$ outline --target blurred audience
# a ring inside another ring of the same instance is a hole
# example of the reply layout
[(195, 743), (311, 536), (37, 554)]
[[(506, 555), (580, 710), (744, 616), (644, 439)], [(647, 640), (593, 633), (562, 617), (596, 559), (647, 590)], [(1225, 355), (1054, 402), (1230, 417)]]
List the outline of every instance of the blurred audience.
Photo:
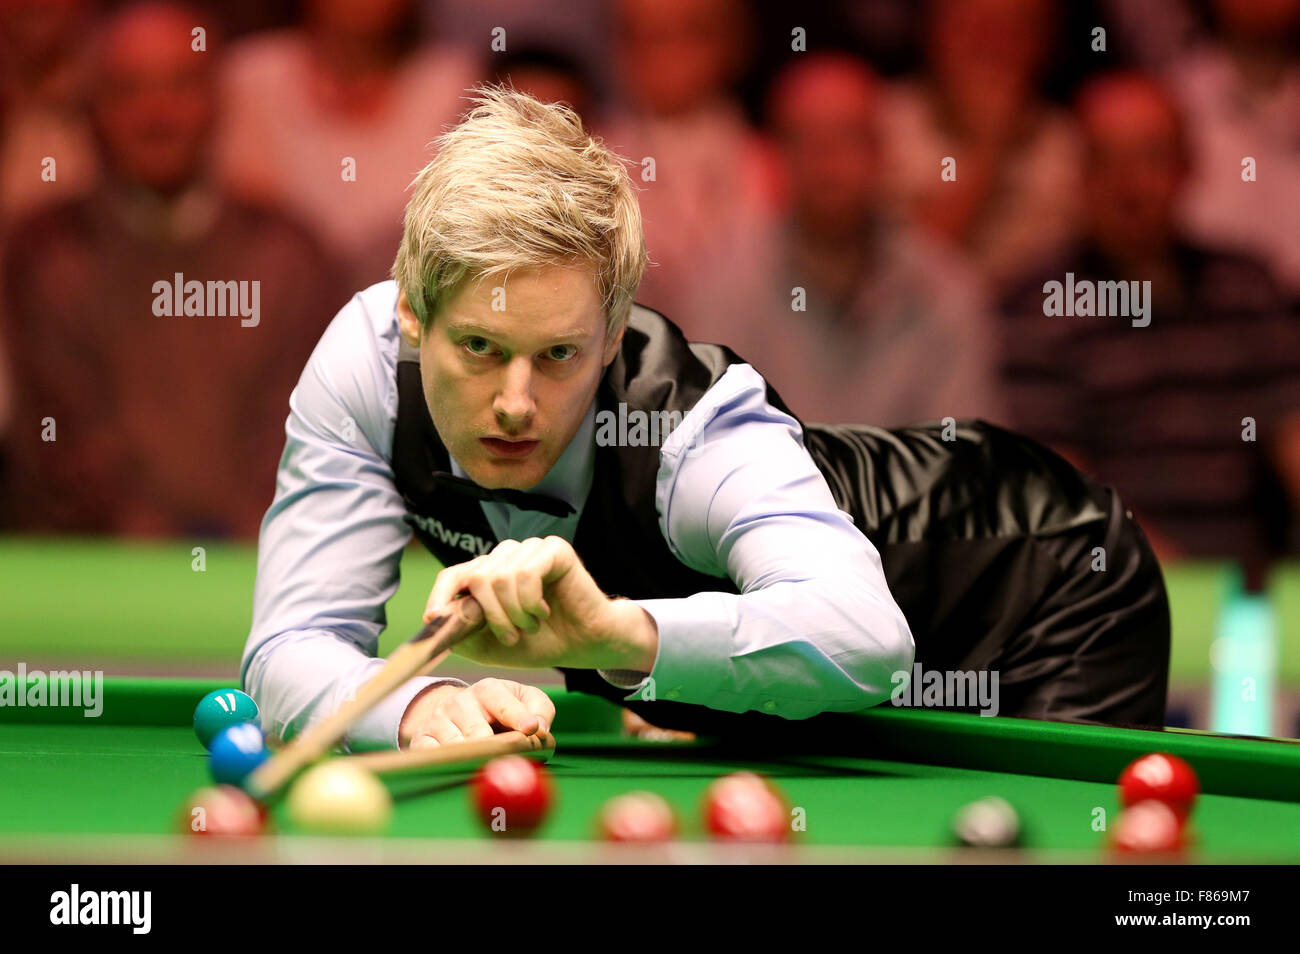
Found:
[(731, 92), (749, 51), (747, 10), (741, 0), (621, 0), (617, 58), (628, 101), (626, 110), (603, 131), (611, 146), (629, 160), (633, 180), (638, 184), (647, 246), (651, 262), (637, 299), (681, 321), (686, 284), (711, 267), (712, 259), (770, 219), (774, 202), (772, 157)]
[[(0, 480), (8, 457), (15, 524), (31, 529), (138, 534), (252, 534), (271, 496), (290, 390), (311, 348), (347, 293), (388, 277), (411, 180), (432, 155), (433, 141), (468, 108), (467, 89), (485, 77), (573, 107), (627, 159), (640, 191), (651, 266), (638, 296), (698, 338), (725, 342), (764, 373), (796, 412), (810, 420), (898, 425), (944, 417), (982, 417), (1028, 430), (1119, 487), (1164, 554), (1227, 555), (1247, 560), (1279, 551), (1300, 497), (1300, 320), (1283, 305), (1300, 298), (1300, 0), (1092, 0), (1073, 6), (1046, 0), (829, 0), (804, 9), (762, 0), (580, 0), (559, 5), (500, 0), (243, 0), (200, 8), (97, 0), (0, 0)], [(1044, 283), (1150, 280), (1154, 307), (1148, 328), (1121, 318), (1047, 318)], [(155, 283), (171, 284), (259, 281), (261, 318), (157, 316)], [(1166, 80), (1119, 72), (1088, 83), (1074, 113), (1053, 103), (1091, 71), (1138, 62)], [(1091, 25), (1109, 30), (1106, 54), (1087, 49)], [(207, 52), (190, 50), (193, 26), (208, 27)], [(810, 52), (791, 52), (792, 28), (804, 28)], [(1256, 159), (1258, 181), (1241, 181), (1244, 157)], [(1258, 441), (1242, 440), (1243, 417), (1256, 421)], [(988, 300), (1005, 305), (992, 327)], [(58, 440), (40, 439), (53, 418)]]
[[(190, 30), (202, 19), (185, 7), (153, 2), (128, 8), (108, 19), (88, 59), (92, 89), (91, 119), (106, 177), (91, 195), (39, 210), (15, 225), (3, 257), (3, 310), (18, 388), (10, 444), (18, 526), (28, 530), (160, 535), (197, 534), (253, 536), (272, 497), (290, 390), (315, 342), (344, 299), (333, 263), (306, 229), (277, 211), (231, 199), (209, 180), (208, 155), (216, 109), (215, 54), (192, 52)], [(222, 282), (234, 299), (218, 304), (208, 291), (197, 298), (204, 315), (163, 316), (174, 307), (173, 285)]]
[(494, 55), (490, 61), (493, 81), (505, 84), (545, 102), (564, 103), (575, 110), (589, 127), (593, 125), (596, 102), (592, 81), (580, 62), (561, 49), (542, 46), (525, 46)]
[[(3, 314), (3, 303), (0, 301), (0, 487), (4, 486), (8, 469), (6, 443), (12, 420), (14, 393), (11, 362), (6, 336), (6, 321)], [(0, 524), (4, 523), (6, 508), (0, 507)]]
[(37, 206), (88, 191), (96, 177), (94, 146), (84, 117), (85, 62), (82, 54), (94, 7), (90, 0), (0, 0), (0, 159), (0, 220), (10, 220)]
[[(1190, 178), (1189, 152), (1183, 122), (1172, 97), (1153, 80), (1134, 74), (1120, 74), (1093, 81), (1081, 93), (1078, 110), (1087, 140), (1083, 232), (1077, 244), (1029, 278), (1007, 302), (1005, 360), (1015, 424), (1114, 485), (1143, 522), (1162, 556), (1226, 554), (1248, 562), (1264, 559), (1286, 546), (1286, 513), (1300, 501), (1300, 335), (1275, 281), (1261, 261), (1190, 239), (1176, 224), (1176, 208)], [(1136, 327), (1128, 317), (1050, 317), (1045, 314), (1046, 282), (1150, 282), (1149, 326)], [(1255, 420), (1256, 440), (1248, 440), (1246, 417)]]
[(477, 53), (488, 62), (491, 73), (500, 74), (501, 61), (529, 55), (541, 50), (551, 51), (555, 57), (591, 80), (592, 105), (604, 105), (611, 92), (609, 80), (614, 71), (612, 29), (616, 5), (615, 0), (566, 0), (562, 3), (509, 0), (423, 0), (424, 22), (429, 30), (446, 42)]
[(1128, 66), (1150, 72), (1155, 72), (1166, 68), (1172, 60), (1186, 52), (1189, 45), (1194, 42), (1197, 31), (1197, 9), (1204, 5), (1202, 0), (1144, 0), (1140, 4), (1129, 0), (1100, 0), (1100, 7), (1113, 27), (1108, 39), (1108, 53), (1122, 52)]
[(880, 174), (881, 86), (868, 68), (847, 56), (811, 54), (778, 78), (773, 90), (770, 121), (781, 150), (789, 200), (788, 212), (779, 224), (745, 237), (727, 267), (699, 273), (686, 315), (703, 337), (728, 344), (763, 373), (796, 413), (811, 420), (899, 425), (946, 416), (1004, 418), (998, 394), (995, 339), (981, 286), (964, 263), (920, 231), (902, 223), (886, 212)]
[[(891, 187), (910, 214), (940, 237), (959, 244), (991, 285), (998, 288), (1046, 245), (1065, 240), (1072, 225), (1077, 191), (1078, 137), (1069, 116), (1043, 98), (1040, 86), (1059, 11), (1050, 0), (934, 0), (926, 5), (928, 75), (899, 85), (892, 99), (885, 167), (892, 173)], [(955, 161), (951, 182), (941, 177), (948, 157)]]
[[(1300, 300), (1300, 0), (1216, 0), (1212, 5), (1219, 34), (1171, 64), (1166, 74), (1186, 114), (1195, 168), (1183, 202), (1184, 220), (1194, 235), (1255, 253), (1269, 262), (1294, 298)], [(1256, 161), (1257, 181), (1242, 182), (1243, 161), (1248, 155)]]
[(473, 57), (456, 47), (422, 45), (418, 30), (419, 12), (413, 0), (306, 0), (302, 27), (246, 38), (233, 46), (223, 73), (224, 122), (217, 145), (222, 175), (241, 194), (281, 202), (314, 227), (343, 261), (352, 283), (361, 288), (386, 278), (395, 253), (410, 182), (432, 156), (430, 144), (467, 109), (466, 90), (478, 79)]

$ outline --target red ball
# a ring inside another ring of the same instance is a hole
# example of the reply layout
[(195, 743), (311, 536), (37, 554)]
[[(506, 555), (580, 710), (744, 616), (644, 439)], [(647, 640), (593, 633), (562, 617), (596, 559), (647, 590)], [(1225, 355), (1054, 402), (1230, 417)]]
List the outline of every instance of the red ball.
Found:
[(1184, 846), (1184, 827), (1172, 808), (1163, 802), (1149, 800), (1137, 803), (1123, 811), (1113, 832), (1112, 845), (1119, 853), (1173, 853), (1181, 851)]
[(714, 838), (729, 841), (777, 842), (785, 841), (791, 834), (790, 816), (785, 800), (776, 789), (760, 776), (749, 772), (740, 772), (727, 775), (713, 782), (706, 791), (704, 802), (704, 824)]
[(267, 814), (265, 807), (239, 788), (229, 785), (217, 785), (202, 788), (193, 793), (184, 805), (180, 820), (183, 831), (196, 836), (253, 836), (261, 834), (266, 830)]
[(1121, 775), (1119, 781), (1121, 803), (1127, 807), (1148, 800), (1160, 801), (1172, 809), (1181, 823), (1186, 821), (1192, 810), (1199, 791), (1199, 782), (1193, 769), (1182, 758), (1164, 753), (1155, 753), (1143, 756), (1130, 764)]
[(472, 792), (477, 814), (491, 832), (514, 836), (530, 835), (539, 827), (551, 807), (552, 795), (549, 777), (541, 764), (518, 755), (507, 755), (492, 760), (479, 769), (474, 779)]
[(601, 838), (608, 841), (651, 843), (671, 840), (675, 835), (677, 828), (675, 815), (670, 805), (660, 796), (651, 792), (637, 791), (613, 797), (603, 805), (598, 820), (598, 830)]

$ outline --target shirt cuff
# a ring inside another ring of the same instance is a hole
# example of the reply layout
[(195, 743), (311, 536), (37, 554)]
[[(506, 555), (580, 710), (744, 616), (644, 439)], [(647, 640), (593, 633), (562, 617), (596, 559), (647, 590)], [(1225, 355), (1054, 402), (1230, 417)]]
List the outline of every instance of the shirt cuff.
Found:
[(612, 670), (598, 669), (599, 675), (612, 685), (635, 692), (641, 689), (643, 685), (650, 677), (649, 673), (633, 670), (616, 669)]
[(736, 622), (735, 608), (738, 597), (733, 594), (704, 592), (686, 598), (640, 600), (636, 601), (655, 621), (658, 629), (659, 651), (652, 673), (635, 695), (624, 699), (665, 700), (710, 705), (719, 690), (728, 685), (733, 673), (732, 657)]
[(462, 680), (453, 678), (418, 677), (410, 680), (391, 693), (354, 724), (346, 739), (346, 749), (351, 752), (359, 752), (377, 750), (390, 750), (400, 748), (399, 733), (401, 720), (412, 700), (427, 687), (446, 684), (464, 687), (469, 685)]

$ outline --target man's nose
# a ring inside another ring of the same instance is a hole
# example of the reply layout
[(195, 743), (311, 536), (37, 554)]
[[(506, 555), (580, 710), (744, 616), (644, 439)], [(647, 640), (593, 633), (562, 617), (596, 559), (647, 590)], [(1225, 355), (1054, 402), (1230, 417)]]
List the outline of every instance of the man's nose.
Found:
[(503, 425), (513, 427), (527, 424), (535, 415), (536, 407), (532, 389), (533, 364), (530, 358), (519, 356), (509, 362), (504, 371), (504, 379), (494, 399), (493, 410), (499, 422)]

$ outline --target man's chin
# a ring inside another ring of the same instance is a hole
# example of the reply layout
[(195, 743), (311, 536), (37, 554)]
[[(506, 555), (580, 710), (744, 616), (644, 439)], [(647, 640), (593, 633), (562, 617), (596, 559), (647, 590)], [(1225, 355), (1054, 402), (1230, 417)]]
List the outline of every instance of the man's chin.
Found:
[(466, 473), (472, 481), (482, 487), (493, 490), (506, 489), (526, 491), (531, 489), (541, 482), (550, 468), (534, 460), (510, 461), (512, 460), (489, 459), (475, 462), (475, 466), (466, 468)]

